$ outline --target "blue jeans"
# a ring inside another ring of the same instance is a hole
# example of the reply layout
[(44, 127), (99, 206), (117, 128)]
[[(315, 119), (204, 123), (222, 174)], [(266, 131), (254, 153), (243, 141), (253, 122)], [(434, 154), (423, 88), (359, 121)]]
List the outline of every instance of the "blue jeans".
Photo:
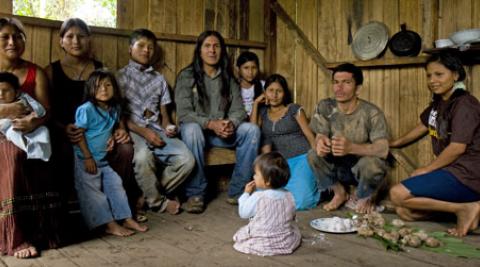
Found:
[(207, 186), (207, 181), (204, 170), (205, 163), (204, 154), (205, 147), (213, 147), (236, 148), (236, 163), (234, 168), (229, 186), (228, 193), (229, 197), (236, 197), (241, 195), (244, 189), (245, 184), (249, 182), (253, 175), (253, 163), (258, 153), (260, 142), (260, 129), (254, 124), (244, 122), (238, 126), (233, 137), (229, 139), (223, 139), (210, 132), (204, 131), (198, 123), (183, 123), (180, 130), (182, 139), (194, 156), (197, 164), (186, 183), (185, 192), (187, 197), (198, 196), (204, 197)]
[(93, 229), (97, 227), (113, 221), (126, 219), (132, 217), (131, 211), (129, 207), (128, 200), (122, 184), (122, 180), (116, 172), (108, 165), (104, 164), (101, 166), (97, 162), (97, 174), (91, 174), (86, 172), (83, 160), (75, 156), (75, 186), (79, 201), (81, 212), (86, 224), (89, 229)]
[[(150, 208), (159, 208), (159, 211), (163, 211), (166, 208), (167, 200), (165, 193), (170, 193), (186, 180), (191, 172), (195, 165), (195, 159), (183, 142), (177, 138), (166, 137), (165, 133), (154, 130), (162, 139), (167, 144), (160, 148), (150, 146), (146, 140), (141, 136), (132, 132), (130, 134), (134, 144), (134, 165), (135, 177), (144, 194), (146, 201)], [(163, 170), (157, 170), (157, 160), (163, 165)]]

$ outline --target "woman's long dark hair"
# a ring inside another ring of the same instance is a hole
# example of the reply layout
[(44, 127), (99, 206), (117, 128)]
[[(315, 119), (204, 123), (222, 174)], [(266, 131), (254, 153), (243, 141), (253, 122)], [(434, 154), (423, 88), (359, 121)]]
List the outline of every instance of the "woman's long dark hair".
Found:
[[(431, 63), (435, 62), (439, 63), (449, 70), (458, 74), (458, 79), (455, 81), (463, 81), (466, 77), (466, 73), (462, 63), (459, 57), (456, 55), (450, 52), (444, 52), (440, 53), (434, 54), (428, 58), (425, 64), (425, 69)], [(441, 100), (441, 96), (434, 93), (433, 98), (433, 103), (437, 103)]]
[(15, 30), (22, 38), (22, 39), (25, 44), (26, 38), (25, 28), (21, 22), (21, 21), (15, 18), (0, 18), (0, 30), (7, 26), (12, 26)]
[(282, 105), (283, 104), (286, 106), (291, 103), (293, 102), (292, 97), (289, 89), (288, 84), (286, 80), (282, 75), (278, 74), (273, 74), (267, 78), (265, 84), (265, 89), (273, 83), (275, 82), (279, 83), (282, 88), (284, 92), (284, 96), (282, 101)]
[[(249, 51), (245, 51), (240, 54), (238, 58), (237, 57), (236, 66), (240, 69), (242, 65), (250, 61), (252, 61), (256, 64), (258, 69), (260, 68), (258, 56), (254, 53)], [(264, 89), (261, 83), (260, 79), (258, 79), (259, 75), (257, 73), (257, 75), (252, 82), (254, 86), (254, 99), (255, 99), (263, 93)]]
[(221, 49), (220, 55), (220, 59), (217, 66), (221, 71), (221, 78), (222, 82), (221, 95), (222, 99), (221, 100), (220, 109), (226, 112), (228, 111), (230, 103), (230, 78), (233, 77), (227, 52), (225, 42), (221, 34), (215, 31), (207, 30), (200, 34), (197, 40), (194, 52), (193, 60), (191, 64), (192, 68), (193, 68), (194, 84), (197, 88), (197, 91), (199, 99), (199, 104), (205, 108), (208, 104), (208, 99), (206, 96), (206, 90), (204, 82), (204, 77), (205, 73), (203, 69), (203, 61), (201, 57), (201, 49), (204, 42), (207, 37), (214, 36), (219, 40)]
[(67, 18), (62, 24), (59, 31), (59, 36), (63, 38), (67, 31), (73, 27), (77, 27), (82, 31), (88, 36), (91, 36), (91, 30), (87, 23), (81, 19), (79, 18)]
[[(450, 97), (447, 105), (443, 105), (443, 108), (441, 108), (442, 98), (439, 94), (433, 94), (432, 101), (431, 105), (433, 109), (438, 111), (437, 118), (436, 117), (438, 138), (439, 140), (445, 139), (448, 140), (450, 131), (451, 131), (450, 127), (451, 115), (451, 109), (457, 98), (463, 95), (468, 94), (468, 92), (462, 89), (454, 91)], [(463, 81), (466, 77), (466, 73), (462, 63), (459, 57), (454, 54), (450, 52), (441, 52), (443, 53), (434, 54), (426, 60), (425, 69), (431, 62), (436, 62), (442, 65), (449, 70), (458, 74), (458, 79), (455, 81)]]
[[(107, 103), (111, 109), (109, 110), (110, 114), (117, 112), (120, 114), (123, 102), (118, 84), (115, 77), (112, 72), (105, 69), (97, 69), (91, 73), (89, 77), (85, 83), (85, 91), (84, 89), (85, 95), (84, 100), (92, 102), (97, 110), (98, 112), (98, 102), (95, 96), (98, 90), (99, 85), (100, 81), (106, 78), (109, 78), (113, 88), (113, 96)], [(99, 113), (101, 116), (102, 114), (100, 111)]]

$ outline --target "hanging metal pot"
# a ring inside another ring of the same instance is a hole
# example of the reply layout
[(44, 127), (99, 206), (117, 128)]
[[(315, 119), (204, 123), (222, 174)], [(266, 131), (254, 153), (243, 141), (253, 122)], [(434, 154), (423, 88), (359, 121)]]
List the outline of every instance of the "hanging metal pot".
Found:
[(420, 35), (415, 32), (406, 29), (406, 24), (401, 24), (401, 31), (392, 36), (389, 42), (389, 47), (393, 54), (400, 56), (417, 56), (421, 50), (421, 46), (422, 42)]
[(388, 29), (386, 25), (380, 22), (376, 21), (371, 21), (360, 28), (355, 34), (353, 38), (352, 47), (353, 52), (356, 57), (362, 60), (367, 60), (372, 59), (382, 54), (386, 47), (388, 43), (388, 39), (389, 35)]

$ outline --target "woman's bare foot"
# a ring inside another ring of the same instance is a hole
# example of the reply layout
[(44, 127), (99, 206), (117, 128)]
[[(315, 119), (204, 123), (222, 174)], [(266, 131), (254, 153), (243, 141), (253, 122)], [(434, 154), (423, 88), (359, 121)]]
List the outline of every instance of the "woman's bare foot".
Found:
[(334, 195), (331, 201), (323, 206), (323, 209), (327, 211), (332, 211), (338, 209), (342, 204), (348, 200), (349, 196), (344, 187), (339, 183), (337, 183), (333, 185), (331, 189), (333, 190), (334, 194)]
[(167, 200), (167, 203), (166, 210), (169, 214), (174, 215), (178, 214), (180, 211), (180, 203), (178, 201), (174, 200)]
[(114, 221), (111, 222), (106, 224), (106, 228), (105, 231), (108, 235), (109, 234), (122, 237), (130, 236), (134, 234), (135, 232), (124, 227), (120, 225)]
[(376, 207), (372, 200), (371, 201), (371, 197), (365, 197), (367, 198), (363, 198), (357, 199), (357, 206), (355, 210), (357, 213), (361, 213), (363, 214), (367, 213), (368, 214), (374, 211)]
[(131, 218), (126, 218), (123, 224), (123, 227), (134, 230), (141, 232), (146, 232), (148, 229), (149, 228), (145, 225), (141, 225), (136, 222), (136, 221)]
[(473, 203), (465, 203), (461, 204), (462, 206), (458, 212), (456, 212), (457, 220), (457, 224), (456, 228), (454, 228), (447, 230), (449, 234), (459, 237), (465, 236), (470, 230), (474, 230), (478, 227), (479, 223), (480, 215), (480, 202), (475, 202)]
[(16, 251), (14, 254), (15, 257), (21, 259), (25, 259), (34, 257), (38, 256), (38, 252), (34, 246), (30, 246), (26, 248)]

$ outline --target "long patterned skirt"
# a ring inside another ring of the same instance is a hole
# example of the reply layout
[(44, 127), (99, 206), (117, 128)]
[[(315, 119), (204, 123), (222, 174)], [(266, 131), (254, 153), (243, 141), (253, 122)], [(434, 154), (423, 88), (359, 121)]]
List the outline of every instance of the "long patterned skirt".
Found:
[(39, 160), (27, 160), (26, 153), (19, 149), (12, 143), (5, 139), (4, 135), (0, 134), (0, 252), (3, 254), (13, 255), (16, 251), (26, 248), (32, 245), (40, 249), (45, 248), (56, 248), (60, 243), (60, 205), (59, 194), (54, 190), (55, 186), (51, 179), (51, 169), (50, 164)]

